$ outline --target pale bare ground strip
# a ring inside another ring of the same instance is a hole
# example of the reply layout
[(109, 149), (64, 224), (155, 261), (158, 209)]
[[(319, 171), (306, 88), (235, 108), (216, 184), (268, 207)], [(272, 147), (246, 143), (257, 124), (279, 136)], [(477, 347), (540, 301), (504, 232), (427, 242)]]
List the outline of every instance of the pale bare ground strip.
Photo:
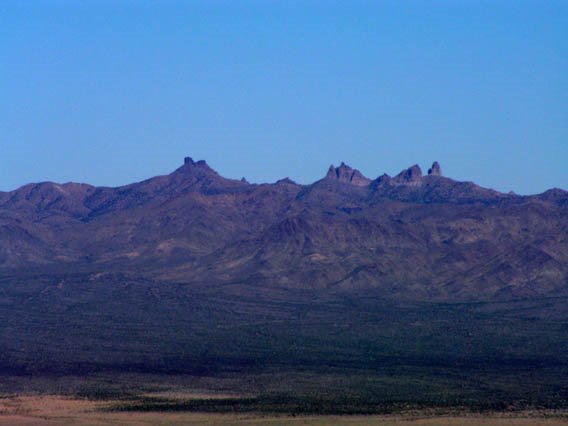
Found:
[(519, 413), (505, 416), (498, 414), (487, 416), (470, 415), (466, 416), (434, 417), (421, 417), (417, 415), (383, 416), (275, 416), (186, 413), (121, 413), (100, 411), (110, 403), (51, 396), (20, 396), (0, 399), (0, 425), (21, 426), (57, 426), (61, 425), (78, 426), (98, 426), (111, 425), (124, 426), (143, 425), (174, 426), (178, 425), (231, 426), (235, 425), (256, 426), (295, 426), (304, 425), (311, 426), (338, 425), (385, 426), (563, 426), (568, 425), (568, 416), (546, 418), (540, 413)]

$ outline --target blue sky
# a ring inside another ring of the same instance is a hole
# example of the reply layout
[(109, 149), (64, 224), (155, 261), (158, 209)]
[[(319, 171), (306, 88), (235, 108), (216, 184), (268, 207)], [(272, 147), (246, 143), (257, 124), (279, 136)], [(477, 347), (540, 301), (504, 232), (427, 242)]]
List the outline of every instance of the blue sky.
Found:
[(568, 188), (568, 1), (290, 1), (104, 1), (35, 1), (3, 0), (0, 4), (0, 190), (11, 190), (31, 181), (75, 181), (114, 186), (169, 172), (179, 166), (186, 155), (205, 160), (222, 175), (235, 178), (245, 177), (252, 182), (270, 182), (287, 176), (304, 184), (322, 178), (329, 164), (344, 161), (373, 178), (418, 163), (425, 169), (435, 160), (440, 161), (445, 175), (461, 180), (472, 180), (484, 186), (525, 194), (541, 192), (550, 187)]

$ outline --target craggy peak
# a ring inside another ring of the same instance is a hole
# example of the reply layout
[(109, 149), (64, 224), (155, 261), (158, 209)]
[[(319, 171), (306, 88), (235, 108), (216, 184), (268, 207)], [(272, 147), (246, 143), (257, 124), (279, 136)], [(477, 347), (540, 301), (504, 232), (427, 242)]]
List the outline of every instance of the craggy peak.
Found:
[(440, 165), (436, 160), (432, 165), (430, 169), (428, 171), (428, 175), (431, 176), (442, 176), (442, 171)]
[(189, 156), (184, 158), (184, 165), (193, 166), (193, 165), (198, 166), (208, 166), (205, 160), (199, 160), (196, 162), (195, 163), (191, 156), (190, 158)]
[(414, 165), (409, 168), (400, 172), (393, 180), (399, 183), (420, 183), (423, 176), (422, 171), (419, 165)]
[(372, 181), (361, 174), (360, 170), (354, 169), (342, 162), (337, 168), (330, 164), (326, 177), (327, 178), (339, 181), (339, 182), (348, 183), (359, 186), (366, 186)]

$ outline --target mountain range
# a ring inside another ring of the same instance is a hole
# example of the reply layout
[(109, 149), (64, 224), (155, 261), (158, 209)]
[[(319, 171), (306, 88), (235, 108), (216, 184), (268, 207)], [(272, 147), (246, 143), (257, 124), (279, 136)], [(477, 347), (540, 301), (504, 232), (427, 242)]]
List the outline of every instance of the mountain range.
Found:
[(122, 274), (130, 279), (184, 284), (211, 291), (238, 294), (315, 290), (323, 294), (373, 295), (389, 299), (424, 301), (504, 300), (568, 295), (568, 191), (554, 188), (538, 195), (524, 196), (503, 193), (446, 177), (436, 161), (425, 175), (417, 164), (392, 177), (384, 174), (373, 180), (345, 164), (330, 167), (323, 179), (305, 186), (286, 178), (270, 184), (254, 184), (222, 177), (205, 162), (186, 157), (182, 166), (170, 174), (115, 188), (73, 183), (60, 184), (48, 182), (29, 184), (10, 192), (0, 192), (0, 275), (5, 279), (48, 276), (56, 281), (73, 274), (95, 280), (103, 274)]

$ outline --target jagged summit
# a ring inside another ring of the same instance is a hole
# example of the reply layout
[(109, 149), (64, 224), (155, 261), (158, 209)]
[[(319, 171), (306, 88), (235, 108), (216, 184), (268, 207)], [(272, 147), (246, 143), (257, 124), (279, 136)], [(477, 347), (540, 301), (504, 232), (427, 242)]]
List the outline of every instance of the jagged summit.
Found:
[(327, 173), (326, 178), (336, 180), (340, 182), (353, 184), (359, 186), (366, 186), (370, 184), (371, 180), (366, 177), (358, 170), (354, 169), (342, 162), (339, 167), (330, 166)]
[[(415, 164), (415, 165), (401, 171), (399, 174), (392, 178), (385, 174), (380, 177), (375, 181), (378, 183), (393, 183), (399, 185), (420, 185), (424, 176), (422, 171), (419, 165)], [(440, 165), (436, 160), (428, 170), (428, 176), (442, 176), (442, 173)]]
[(442, 171), (439, 163), (437, 162), (439, 161), (434, 161), (434, 162), (431, 167), (428, 171), (428, 175), (431, 176), (442, 176)]
[(402, 171), (396, 176), (392, 180), (397, 183), (414, 184), (420, 183), (421, 179), (422, 179), (423, 175), (422, 171), (419, 165), (415, 164), (409, 168)]
[(205, 160), (194, 161), (192, 157), (186, 155), (182, 166), (175, 170), (174, 174), (180, 174), (184, 176), (193, 176), (197, 177), (199, 176), (204, 177), (208, 176), (212, 178), (221, 178), (221, 176), (213, 169), (209, 166)]
[(209, 167), (205, 160), (199, 160), (195, 162), (192, 158), (188, 156), (184, 158), (184, 165), (187, 166), (202, 166), (200, 167), (206, 166), (208, 169)]
[(208, 195), (243, 189), (251, 185), (244, 177), (240, 179), (235, 179), (225, 178), (207, 164), (205, 160), (194, 161), (190, 156), (184, 158), (184, 164), (170, 174), (166, 185), (175, 188), (183, 188), (201, 192)]

